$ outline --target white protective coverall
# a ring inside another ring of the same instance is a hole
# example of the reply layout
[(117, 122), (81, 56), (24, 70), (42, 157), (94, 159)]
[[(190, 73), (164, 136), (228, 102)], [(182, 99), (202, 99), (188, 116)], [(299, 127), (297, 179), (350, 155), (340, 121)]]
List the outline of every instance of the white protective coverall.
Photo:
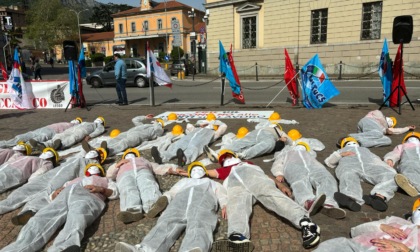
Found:
[(374, 147), (387, 146), (391, 145), (392, 141), (389, 137), (385, 136), (387, 130), (391, 131), (393, 135), (394, 134), (402, 134), (408, 131), (410, 127), (398, 128), (389, 128), (385, 117), (380, 110), (375, 110), (370, 112), (358, 122), (358, 133), (353, 133), (348, 135), (354, 138), (359, 142), (362, 147)]
[(388, 153), (384, 157), (384, 161), (392, 160), (394, 165), (398, 163), (396, 167), (399, 173), (403, 174), (418, 191), (420, 191), (420, 143), (410, 143), (406, 142), (395, 147), (394, 150)]
[(79, 246), (84, 234), (84, 230), (94, 222), (101, 214), (105, 206), (105, 196), (99, 193), (92, 193), (83, 186), (90, 185), (99, 186), (113, 190), (113, 194), (108, 199), (116, 199), (118, 196), (118, 191), (114, 182), (106, 178), (97, 176), (92, 176), (88, 177), (80, 177), (66, 183), (64, 188), (52, 202), (38, 211), (21, 230), (15, 242), (10, 244), (1, 250), (3, 252), (16, 251), (25, 252), (38, 251), (44, 246), (58, 229), (64, 224), (63, 228), (58, 234), (53, 243), (48, 249), (48, 251), (60, 251), (73, 245)]
[(120, 166), (120, 168), (116, 168), (115, 164), (110, 167), (107, 171), (107, 177), (113, 179), (116, 177), (117, 184), (120, 196), (120, 207), (121, 211), (126, 211), (129, 209), (147, 213), (152, 205), (156, 202), (158, 198), (162, 195), (159, 189), (159, 186), (153, 174), (162, 175), (167, 173), (169, 169), (176, 171), (177, 165), (173, 164), (167, 164), (159, 165), (149, 161), (142, 157), (138, 158), (127, 158), (128, 162)]
[[(331, 168), (336, 168), (335, 174), (339, 181), (339, 191), (344, 194), (354, 199), (360, 205), (364, 205), (363, 192), (361, 184), (361, 180), (362, 180), (375, 186), (370, 193), (372, 195), (379, 194), (385, 196), (387, 201), (394, 197), (394, 193), (399, 189), (394, 180), (394, 176), (396, 175), (396, 171), (376, 155), (371, 152), (368, 148), (356, 146), (347, 146), (342, 149), (335, 151), (324, 161), (327, 166)], [(342, 157), (341, 153), (348, 151), (353, 152), (353, 155)]]
[(79, 143), (81, 141), (87, 136), (94, 138), (102, 134), (105, 130), (104, 126), (100, 123), (90, 122), (82, 122), (82, 123), (74, 126), (66, 130), (61, 133), (57, 134), (51, 139), (42, 143), (47, 147), (53, 146), (54, 141), (58, 139), (61, 140), (61, 145), (60, 149), (65, 149), (70, 147), (75, 144)]
[[(186, 165), (196, 160), (198, 156), (203, 153), (203, 147), (216, 140), (222, 135), (224, 134), (227, 128), (226, 124), (218, 120), (214, 120), (210, 121), (206, 120), (198, 120), (196, 125), (201, 125), (204, 127), (195, 127), (191, 124), (187, 124), (186, 131), (186, 135), (182, 137), (177, 141), (173, 143), (168, 147), (166, 151), (159, 152), (163, 162), (167, 162), (176, 156), (178, 149), (182, 149), (186, 158)], [(217, 126), (217, 130), (214, 130), (214, 126)]]
[(156, 146), (159, 152), (165, 151), (172, 143), (176, 141), (185, 136), (185, 134), (175, 135), (171, 132), (167, 132), (167, 133), (163, 135), (158, 137), (157, 139), (144, 142), (140, 145), (135, 148), (140, 151), (150, 149), (155, 146)]
[[(381, 220), (364, 223), (355, 227), (351, 228), (351, 233), (352, 239), (342, 237), (328, 240), (319, 244), (318, 248), (313, 252), (328, 252), (333, 251), (348, 252), (352, 252), (356, 251), (360, 252), (377, 251), (377, 247), (374, 247), (369, 240), (376, 239), (386, 239), (391, 240), (405, 244), (408, 247), (413, 251), (419, 251), (420, 232), (417, 226), (411, 222), (401, 218), (393, 216), (391, 216)], [(392, 237), (380, 229), (380, 224), (386, 224), (402, 230), (409, 236), (405, 239), (401, 240)]]
[(64, 183), (80, 176), (84, 176), (84, 168), (87, 164), (96, 162), (95, 160), (82, 158), (71, 158), (64, 162), (57, 167), (31, 180), (27, 183), (16, 189), (5, 199), (0, 202), (0, 215), (14, 210), (20, 207), (26, 203), (21, 212), (29, 210), (36, 212), (49, 203), (49, 195), (59, 188), (63, 186)]
[(15, 155), (19, 156), (23, 155), (23, 153), (19, 151), (17, 151), (10, 149), (0, 149), (0, 165), (6, 162), (12, 157)]
[(273, 180), (269, 178), (259, 166), (243, 162), (233, 166), (229, 175), (223, 184), (227, 190), (228, 200), (227, 209), (228, 231), (228, 236), (234, 233), (239, 233), (250, 239), (249, 219), (252, 213), (252, 206), (257, 200), (267, 208), (282, 217), (290, 221), (296, 227), (300, 229), (299, 221), (303, 218), (310, 215), (307, 211), (286, 195), (277, 188)]
[(22, 154), (20, 155), (13, 155), (7, 162), (3, 163), (0, 167), (0, 193), (1, 193), (11, 188), (25, 183), (50, 170), (54, 167), (52, 162), (35, 156), (27, 156)]
[(14, 146), (20, 141), (22, 141), (29, 144), (28, 140), (33, 139), (39, 142), (43, 142), (53, 138), (56, 134), (60, 133), (71, 127), (77, 125), (69, 122), (60, 122), (62, 123), (57, 123), (53, 124), (25, 133), (18, 135), (13, 138), (9, 140), (4, 140), (0, 141), (0, 148), (6, 147), (10, 147)]
[(168, 198), (169, 205), (158, 220), (156, 224), (137, 247), (139, 251), (149, 252), (164, 251), (168, 251), (172, 246), (184, 230), (186, 229), (184, 238), (179, 251), (188, 251), (196, 247), (201, 248), (201, 251), (209, 251), (213, 241), (213, 232), (217, 223), (217, 218), (218, 202), (222, 209), (226, 204), (226, 190), (221, 184), (205, 177), (200, 179), (192, 178), (184, 178), (179, 181), (168, 191), (163, 194)]
[[(325, 193), (326, 197), (325, 204), (332, 205), (333, 207), (338, 208), (338, 203), (333, 199), (334, 193), (338, 191), (336, 179), (331, 174), (315, 157), (312, 152), (295, 150), (295, 146), (286, 146), (283, 150), (275, 154), (275, 160), (272, 166), (271, 171), (274, 176), (283, 176), (287, 181), (289, 183), (296, 201), (299, 205), (303, 206), (307, 200), (312, 200)], [(316, 191), (316, 196), (313, 194), (313, 187)]]

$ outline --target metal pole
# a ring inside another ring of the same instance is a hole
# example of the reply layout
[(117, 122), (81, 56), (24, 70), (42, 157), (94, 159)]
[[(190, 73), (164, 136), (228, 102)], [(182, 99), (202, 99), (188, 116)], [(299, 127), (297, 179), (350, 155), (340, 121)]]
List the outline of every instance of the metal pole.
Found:
[(225, 82), (225, 73), (222, 73), (221, 80), (221, 106), (224, 106), (224, 98)]
[(339, 68), (339, 73), (338, 80), (341, 80), (342, 78), (342, 61), (340, 61)]
[(256, 81), (259, 81), (258, 76), (258, 64), (256, 61), (255, 65), (256, 73)]
[(154, 75), (152, 71), (149, 79), (150, 94), (151, 100), (151, 104), (150, 104), (151, 106), (155, 106), (154, 90)]
[[(194, 42), (193, 45), (194, 43), (193, 54), (193, 80), (195, 79), (195, 75), (196, 61), (196, 49), (195, 40), (194, 38)], [(194, 22), (195, 12), (193, 8), (192, 13), (192, 21), (193, 21), (192, 26), (193, 32), (195, 36), (195, 31)]]
[(168, 33), (167, 18), (167, 7), (166, 9), (167, 0), (165, 0), (165, 23), (166, 39), (166, 55), (168, 55), (168, 47), (169, 49), (168, 40)]
[(79, 17), (80, 13), (84, 11), (88, 11), (88, 9), (80, 10), (82, 11), (77, 12), (74, 10), (70, 9), (70, 11), (74, 12), (76, 14), (77, 18), (78, 27), (79, 39), (79, 45), (82, 49), (81, 35), (80, 28)]

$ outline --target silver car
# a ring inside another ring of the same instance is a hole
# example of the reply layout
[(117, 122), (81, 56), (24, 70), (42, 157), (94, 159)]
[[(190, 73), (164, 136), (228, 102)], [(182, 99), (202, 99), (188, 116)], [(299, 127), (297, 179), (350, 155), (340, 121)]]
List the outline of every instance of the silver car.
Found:
[[(138, 58), (123, 58), (127, 67), (127, 79), (126, 86), (136, 86), (141, 88), (148, 87), (148, 79), (146, 76), (146, 60)], [(86, 80), (88, 84), (93, 87), (97, 88), (110, 85), (115, 86), (116, 82), (114, 70), (116, 61), (111, 61), (103, 67), (103, 69), (94, 72), (87, 76)]]

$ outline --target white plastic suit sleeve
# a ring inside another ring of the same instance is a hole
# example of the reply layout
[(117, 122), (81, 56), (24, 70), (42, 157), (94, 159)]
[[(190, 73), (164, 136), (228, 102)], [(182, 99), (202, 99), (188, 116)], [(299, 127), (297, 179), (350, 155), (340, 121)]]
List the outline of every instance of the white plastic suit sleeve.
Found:
[(340, 151), (335, 151), (328, 157), (324, 160), (324, 162), (328, 167), (332, 168), (336, 168), (339, 162), (342, 157), (340, 153)]
[(136, 126), (142, 125), (144, 120), (146, 119), (146, 116), (137, 116), (133, 118), (132, 119), (132, 123)]

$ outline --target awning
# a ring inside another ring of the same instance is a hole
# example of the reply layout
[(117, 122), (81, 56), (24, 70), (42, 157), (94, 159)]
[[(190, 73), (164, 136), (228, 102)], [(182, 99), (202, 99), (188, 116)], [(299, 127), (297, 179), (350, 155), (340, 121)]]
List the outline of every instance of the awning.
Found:
[(150, 38), (163, 37), (167, 35), (164, 34), (155, 34), (151, 35), (146, 35), (138, 36), (122, 37), (115, 37), (114, 40), (117, 41), (131, 40), (138, 39), (145, 39)]

